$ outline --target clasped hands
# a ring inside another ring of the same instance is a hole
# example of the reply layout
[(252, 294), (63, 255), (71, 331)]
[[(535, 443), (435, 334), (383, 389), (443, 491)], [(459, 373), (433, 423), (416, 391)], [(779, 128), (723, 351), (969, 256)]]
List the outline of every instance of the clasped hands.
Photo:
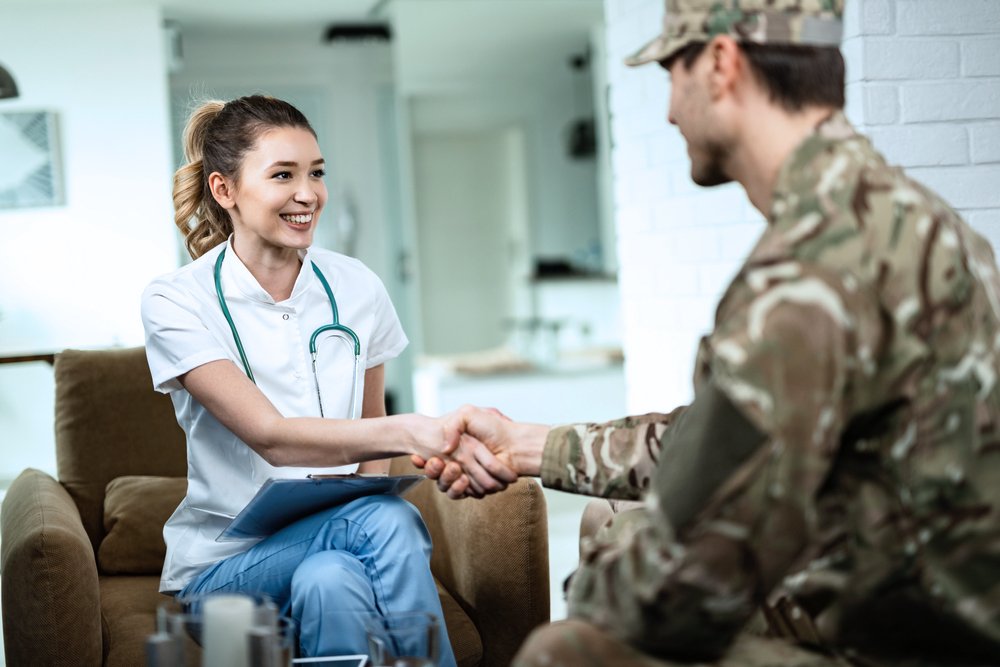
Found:
[(436, 480), (439, 488), (451, 498), (480, 497), (504, 490), (521, 475), (537, 475), (540, 467), (541, 452), (548, 430), (546, 426), (514, 422), (493, 408), (479, 408), (467, 405), (442, 418), (446, 444), (443, 450), (428, 457), (415, 454), (411, 456), (412, 462), (430, 478)]

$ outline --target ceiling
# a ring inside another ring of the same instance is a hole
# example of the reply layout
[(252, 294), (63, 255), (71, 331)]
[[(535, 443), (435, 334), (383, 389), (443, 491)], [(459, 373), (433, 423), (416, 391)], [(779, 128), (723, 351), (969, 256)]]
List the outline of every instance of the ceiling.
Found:
[(553, 71), (570, 75), (569, 58), (587, 49), (591, 29), (603, 21), (602, 0), (396, 0), (389, 5), (395, 29), (394, 44), (396, 50), (397, 80), (406, 89), (453, 85), (469, 85), (494, 86), (505, 81), (527, 81), (537, 74), (546, 79)]
[(23, 4), (35, 7), (77, 7), (89, 5), (114, 6), (160, 6), (165, 17), (183, 24), (197, 24), (202, 27), (234, 28), (239, 27), (292, 27), (344, 21), (370, 21), (387, 20), (398, 9), (434, 12), (445, 6), (455, 20), (470, 16), (501, 17), (504, 22), (520, 16), (528, 28), (558, 16), (551, 28), (580, 23), (573, 17), (600, 15), (602, 0), (292, 0), (284, 3), (265, 0), (0, 0), (4, 4)]
[(591, 27), (602, 23), (603, 0), (291, 0), (287, 3), (262, 0), (33, 0), (30, 6), (79, 6), (83, 5), (122, 6), (150, 5), (161, 6), (165, 18), (177, 23), (182, 31), (278, 31), (308, 29), (321, 33), (330, 23), (391, 22), (397, 83), (408, 89), (432, 89), (478, 82), (483, 85), (510, 80), (523, 80), (538, 72), (567, 67), (568, 58), (586, 48)]
[(276, 2), (264, 0), (158, 0), (166, 17), (177, 20), (180, 24), (197, 22), (203, 26), (216, 25), (223, 27), (243, 27), (290, 26), (308, 24), (322, 24), (338, 21), (358, 21), (376, 19), (388, 3), (384, 0), (292, 0), (288, 2)]
[(287, 2), (278, 2), (263, 0), (31, 0), (0, 0), (0, 3), (25, 4), (35, 7), (84, 6), (88, 5), (115, 6), (158, 6), (162, 8), (165, 17), (182, 23), (193, 23), (231, 27), (264, 27), (271, 26), (284, 27), (341, 20), (357, 20), (366, 18), (372, 12), (387, 4), (386, 0), (291, 0)]

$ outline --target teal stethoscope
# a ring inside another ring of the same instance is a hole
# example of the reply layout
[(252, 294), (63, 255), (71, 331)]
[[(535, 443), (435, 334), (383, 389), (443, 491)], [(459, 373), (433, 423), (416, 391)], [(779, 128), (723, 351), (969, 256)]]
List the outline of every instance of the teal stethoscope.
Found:
[[(354, 373), (350, 407), (350, 418), (357, 418), (357, 397), (360, 378), (360, 341), (355, 332), (345, 325), (340, 324), (336, 300), (328, 282), (315, 262), (311, 262), (313, 271), (320, 281), (329, 299), (332, 311), (332, 322), (316, 329), (311, 336), (309, 346), (312, 362), (312, 369), (321, 417), (325, 417), (317, 370), (317, 339), (320, 334), (330, 331), (354, 344)], [(226, 251), (224, 247), (215, 264), (214, 271), (215, 286), (222, 311), (230, 327), (242, 363), (248, 377), (256, 384), (239, 334), (224, 298), (221, 281), (221, 270)]]

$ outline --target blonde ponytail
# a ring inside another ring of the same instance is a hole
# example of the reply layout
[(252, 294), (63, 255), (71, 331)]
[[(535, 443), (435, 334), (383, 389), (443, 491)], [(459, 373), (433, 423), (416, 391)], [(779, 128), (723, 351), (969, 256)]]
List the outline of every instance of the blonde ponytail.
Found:
[(204, 148), (209, 126), (226, 106), (224, 102), (212, 100), (204, 102), (191, 114), (184, 131), (183, 140), (186, 163), (175, 172), (173, 183), (174, 222), (185, 238), (185, 245), (192, 258), (196, 259), (215, 246), (226, 240), (232, 231), (232, 223), (227, 213), (217, 204), (209, 191), (203, 160)]

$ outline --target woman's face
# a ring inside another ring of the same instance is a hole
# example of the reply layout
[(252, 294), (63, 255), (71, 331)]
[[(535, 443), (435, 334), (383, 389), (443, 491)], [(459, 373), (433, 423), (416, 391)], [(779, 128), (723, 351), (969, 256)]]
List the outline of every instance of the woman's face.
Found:
[(254, 148), (245, 155), (229, 211), (232, 218), (236, 236), (242, 246), (249, 249), (250, 244), (260, 249), (305, 249), (311, 245), (320, 213), (329, 196), (324, 181), (324, 163), (316, 139), (308, 130), (294, 127), (281, 127), (268, 130), (260, 136)]

